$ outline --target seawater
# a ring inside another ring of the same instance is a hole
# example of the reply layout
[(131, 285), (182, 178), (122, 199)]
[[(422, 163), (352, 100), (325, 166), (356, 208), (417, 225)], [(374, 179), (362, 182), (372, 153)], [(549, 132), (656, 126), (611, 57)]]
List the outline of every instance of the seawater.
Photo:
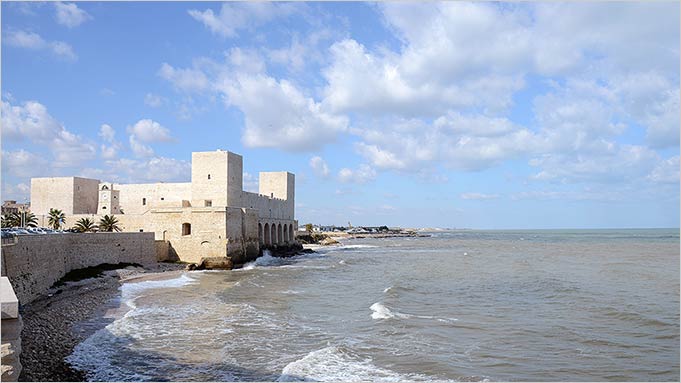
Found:
[(465, 381), (489, 380), (556, 381), (679, 381), (679, 230), (469, 231), (432, 232), (429, 238), (358, 239), (345, 241), (342, 246), (286, 259), (264, 256), (240, 270), (224, 272), (187, 272), (174, 279), (123, 284), (116, 309), (97, 332), (76, 347), (68, 361), (94, 381), (164, 380), (181, 381), (357, 381), (442, 380)]

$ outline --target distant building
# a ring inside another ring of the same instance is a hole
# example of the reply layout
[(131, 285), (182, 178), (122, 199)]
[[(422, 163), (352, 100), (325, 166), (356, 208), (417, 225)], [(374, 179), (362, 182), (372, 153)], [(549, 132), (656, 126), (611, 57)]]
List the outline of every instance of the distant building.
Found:
[(212, 152), (192, 152), (191, 183), (120, 184), (78, 177), (36, 178), (31, 179), (31, 204), (33, 213), (44, 221), (51, 208), (61, 209), (67, 217), (66, 227), (71, 227), (79, 218), (88, 217), (98, 222), (100, 217), (106, 214), (115, 215), (124, 231), (147, 231), (155, 233), (156, 240), (166, 241), (181, 261), (198, 262), (204, 257), (231, 257), (236, 264), (255, 258), (262, 247), (287, 245), (295, 242), (294, 232), (297, 228), (297, 222), (294, 217), (295, 175), (288, 172), (261, 172), (259, 176), (259, 194), (243, 191), (243, 161), (240, 155), (220, 150)]
[(9, 214), (23, 212), (29, 210), (30, 206), (28, 203), (18, 203), (14, 200), (7, 200), (2, 203), (1, 209), (1, 214)]

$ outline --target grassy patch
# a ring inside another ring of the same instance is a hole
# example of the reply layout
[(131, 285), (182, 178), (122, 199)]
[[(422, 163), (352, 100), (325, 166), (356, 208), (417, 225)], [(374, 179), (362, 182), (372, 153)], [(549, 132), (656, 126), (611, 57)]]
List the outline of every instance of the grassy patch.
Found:
[(135, 263), (122, 263), (114, 264), (104, 263), (96, 266), (72, 270), (64, 275), (61, 279), (54, 283), (52, 287), (56, 287), (64, 285), (67, 282), (79, 281), (84, 279), (100, 277), (104, 271), (120, 269), (130, 266), (139, 267), (143, 267), (139, 264)]

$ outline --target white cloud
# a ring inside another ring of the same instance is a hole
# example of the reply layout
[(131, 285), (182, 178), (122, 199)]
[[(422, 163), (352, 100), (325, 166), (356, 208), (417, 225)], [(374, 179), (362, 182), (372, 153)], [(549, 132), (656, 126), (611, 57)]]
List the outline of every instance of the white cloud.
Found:
[(321, 177), (327, 177), (329, 174), (329, 169), (327, 164), (321, 157), (317, 156), (313, 156), (309, 161), (309, 165), (312, 169), (315, 174)]
[(292, 83), (286, 80), (278, 80), (262, 74), (256, 75), (241, 73), (230, 79), (225, 78), (219, 86), (220, 91), (225, 95), (227, 104), (236, 106), (244, 113), (245, 125), (242, 141), (246, 147), (274, 147), (292, 151), (316, 150), (333, 140), (338, 132), (345, 131), (348, 119), (328, 113), (321, 105), (305, 95)]
[(104, 168), (86, 168), (80, 173), (86, 177), (91, 177), (115, 182), (128, 183), (169, 182), (187, 182), (190, 180), (191, 168), (191, 164), (187, 161), (164, 157), (152, 157), (143, 159), (134, 159), (122, 158), (115, 160), (106, 161)]
[(188, 11), (189, 15), (196, 20), (200, 22), (214, 33), (222, 37), (237, 37), (239, 30), (252, 28), (265, 23), (276, 17), (282, 17), (290, 14), (300, 7), (300, 5), (294, 4), (273, 3), (265, 2), (230, 2), (228, 3), (223, 3), (217, 15), (212, 9), (207, 9), (203, 11), (193, 9)]
[(170, 82), (177, 88), (186, 92), (200, 92), (208, 90), (211, 87), (207, 77), (201, 70), (195, 69), (176, 69), (164, 62), (159, 70), (158, 75), (164, 79)]
[(3, 42), (11, 46), (34, 50), (44, 50), (49, 51), (61, 58), (72, 61), (77, 60), (77, 56), (69, 44), (61, 41), (46, 41), (38, 33), (18, 30), (20, 31), (8, 31), (3, 38)]
[(343, 183), (354, 183), (361, 184), (366, 183), (375, 179), (377, 174), (375, 170), (366, 164), (362, 164), (355, 170), (347, 168), (343, 168), (339, 171), (338, 176), (339, 181)]
[(144, 100), (144, 103), (149, 106), (152, 107), (156, 108), (161, 106), (166, 102), (165, 98), (161, 97), (161, 96), (150, 93), (146, 93)]
[(40, 156), (22, 149), (12, 151), (2, 151), (2, 173), (12, 175), (19, 177), (34, 177), (46, 174), (46, 170), (49, 166), (49, 162)]
[(152, 142), (168, 142), (173, 140), (168, 129), (157, 122), (150, 119), (141, 119), (134, 125), (128, 127), (128, 133), (135, 136), (138, 141), (147, 143)]
[(464, 193), (460, 194), (460, 198), (466, 200), (485, 200), (498, 199), (500, 195), (496, 194), (490, 194), (471, 192), (473, 193)]
[(136, 157), (153, 157), (155, 154), (152, 148), (140, 142), (134, 134), (129, 136), (129, 144), (131, 149)]
[(65, 26), (69, 28), (77, 27), (84, 22), (92, 18), (87, 12), (81, 9), (74, 3), (70, 3), (68, 4), (60, 2), (55, 2), (56, 14), (56, 18), (58, 23)]
[(113, 143), (115, 138), (115, 130), (111, 126), (107, 124), (103, 124), (102, 126), (101, 124), (100, 130), (98, 135), (103, 138), (106, 142)]
[(3, 126), (2, 133), (3, 137), (12, 140), (26, 139), (32, 142), (43, 145), (52, 152), (53, 160), (51, 164), (55, 167), (65, 167), (74, 166), (94, 158), (96, 151), (95, 145), (78, 135), (66, 130), (62, 124), (49, 114), (45, 106), (35, 101), (29, 101), (20, 106), (14, 106), (4, 100), (2, 106)]
[(115, 140), (115, 130), (111, 126), (107, 124), (103, 124), (100, 128), (99, 136), (110, 145), (102, 144), (100, 148), (102, 158), (111, 160), (117, 157), (120, 147), (120, 143)]
[(672, 183), (678, 185), (680, 177), (680, 158), (678, 155), (665, 160), (663, 160), (654, 167), (652, 171), (646, 178), (657, 183)]

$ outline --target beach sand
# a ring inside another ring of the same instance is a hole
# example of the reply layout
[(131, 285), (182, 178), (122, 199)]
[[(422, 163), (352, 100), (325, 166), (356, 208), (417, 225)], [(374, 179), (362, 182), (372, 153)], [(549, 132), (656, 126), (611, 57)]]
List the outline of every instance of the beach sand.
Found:
[[(119, 296), (121, 283), (139, 281), (149, 279), (162, 279), (174, 276), (185, 267), (181, 264), (159, 264), (152, 269), (147, 270), (133, 267), (106, 272), (104, 276), (65, 284), (59, 288), (50, 290), (47, 295), (37, 299), (22, 308), (21, 313), (23, 322), (21, 363), (23, 368), (19, 380), (24, 381), (86, 381), (86, 376), (82, 372), (71, 369), (64, 359), (71, 354), (75, 346), (99, 329), (92, 326), (74, 326), (82, 322), (95, 318), (103, 318), (107, 310), (111, 308), (112, 299)], [(105, 325), (105, 321), (91, 321), (100, 324), (100, 328)]]

